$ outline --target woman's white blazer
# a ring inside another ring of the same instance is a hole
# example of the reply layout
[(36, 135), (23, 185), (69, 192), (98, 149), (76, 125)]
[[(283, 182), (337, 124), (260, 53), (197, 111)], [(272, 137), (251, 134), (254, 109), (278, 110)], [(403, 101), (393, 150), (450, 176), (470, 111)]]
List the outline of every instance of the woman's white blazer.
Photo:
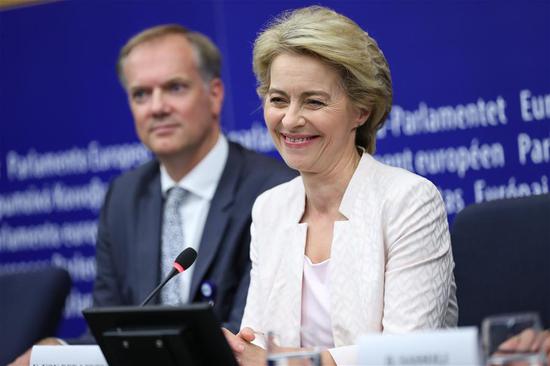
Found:
[[(354, 344), (360, 334), (375, 332), (401, 333), (420, 329), (456, 326), (458, 313), (453, 272), (454, 267), (446, 214), (440, 194), (432, 182), (405, 170), (385, 165), (364, 153), (342, 199), (339, 211), (349, 220), (335, 222), (331, 249), (329, 269), (330, 317), (335, 348)], [(250, 252), (252, 264), (250, 286), (241, 327), (250, 327), (260, 333), (277, 332), (283, 346), (300, 347), (302, 280), (307, 224), (300, 222), (304, 212), (306, 198), (302, 178), (298, 177), (291, 181), (272, 188), (258, 197), (253, 207), (251, 231), (252, 237)], [(265, 346), (262, 336), (255, 343)]]

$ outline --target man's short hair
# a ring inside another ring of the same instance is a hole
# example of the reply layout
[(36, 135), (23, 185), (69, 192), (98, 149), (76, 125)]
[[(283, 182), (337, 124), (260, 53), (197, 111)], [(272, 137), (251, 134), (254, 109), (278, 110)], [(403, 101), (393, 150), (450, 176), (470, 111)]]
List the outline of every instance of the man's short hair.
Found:
[(123, 70), (123, 63), (132, 50), (139, 45), (150, 41), (157, 40), (172, 35), (181, 35), (187, 39), (195, 52), (195, 60), (200, 73), (204, 81), (209, 81), (215, 78), (221, 78), (221, 53), (215, 44), (204, 34), (190, 30), (178, 24), (165, 24), (145, 29), (128, 40), (124, 46), (122, 47), (117, 60), (117, 74), (122, 85), (126, 88), (126, 82)]

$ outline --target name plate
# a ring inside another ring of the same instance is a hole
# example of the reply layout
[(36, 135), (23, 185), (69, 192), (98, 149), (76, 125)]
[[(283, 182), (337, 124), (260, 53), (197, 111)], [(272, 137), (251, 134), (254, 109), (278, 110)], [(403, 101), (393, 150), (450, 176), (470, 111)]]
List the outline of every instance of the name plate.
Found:
[(392, 366), (477, 366), (481, 365), (480, 349), (478, 341), (478, 332), (476, 327), (465, 327), (448, 330), (424, 331), (414, 332), (400, 335), (394, 334), (376, 334), (361, 336), (359, 340), (359, 360), (361, 365)]
[(56, 345), (44, 346), (36, 345), (38, 346), (33, 346), (30, 361), (30, 366), (69, 366), (108, 366), (108, 365), (99, 347), (95, 345), (77, 345), (73, 346), (67, 345)]

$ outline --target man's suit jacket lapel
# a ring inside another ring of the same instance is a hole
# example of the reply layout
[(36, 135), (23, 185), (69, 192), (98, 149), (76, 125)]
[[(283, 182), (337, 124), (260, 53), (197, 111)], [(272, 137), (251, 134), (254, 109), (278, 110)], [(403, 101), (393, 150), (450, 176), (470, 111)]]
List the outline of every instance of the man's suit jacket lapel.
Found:
[[(136, 265), (137, 273), (133, 276), (137, 282), (134, 285), (136, 299), (133, 300), (137, 303), (141, 303), (150, 292), (156, 287), (160, 280), (160, 259), (161, 237), (162, 205), (163, 207), (160, 180), (159, 167), (156, 163), (152, 172), (151, 170), (151, 178), (146, 180), (139, 192), (136, 208), (136, 230), (135, 247), (132, 251)], [(154, 301), (158, 303), (158, 297)]]
[(218, 251), (222, 241), (222, 237), (226, 229), (231, 213), (230, 208), (234, 200), (235, 193), (237, 189), (242, 168), (242, 158), (238, 150), (230, 143), (227, 162), (212, 200), (203, 232), (191, 284), (190, 295), (190, 300), (195, 298), (200, 285), (206, 273)]

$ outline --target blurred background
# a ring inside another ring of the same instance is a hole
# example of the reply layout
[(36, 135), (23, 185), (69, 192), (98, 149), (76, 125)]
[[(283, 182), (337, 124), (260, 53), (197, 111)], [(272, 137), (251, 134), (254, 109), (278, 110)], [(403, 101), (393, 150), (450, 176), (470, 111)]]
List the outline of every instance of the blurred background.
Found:
[[(178, 23), (211, 36), (224, 55), (223, 78), (227, 86), (222, 122), (226, 136), (252, 149), (276, 155), (264, 125), (251, 64), (253, 39), (271, 17), (284, 10), (313, 4), (309, 1), (188, 1), (134, 0), (24, 1), (0, 0), (0, 275), (52, 265), (69, 270), (73, 283), (57, 336), (76, 337), (86, 329), (80, 311), (91, 304), (91, 291), (95, 274), (94, 265), (96, 222), (107, 185), (113, 177), (151, 157), (136, 138), (125, 94), (118, 82), (114, 67), (119, 49), (129, 37), (145, 28), (162, 23)], [(346, 1), (315, 1), (350, 16), (376, 39), (390, 63), (394, 89), (394, 106), (384, 129), (380, 130), (376, 158), (427, 177), (437, 185), (445, 201), (450, 220), (467, 205), (503, 198), (549, 193), (550, 163), (550, 0), (472, 1), (432, 1), (428, 0)]]

